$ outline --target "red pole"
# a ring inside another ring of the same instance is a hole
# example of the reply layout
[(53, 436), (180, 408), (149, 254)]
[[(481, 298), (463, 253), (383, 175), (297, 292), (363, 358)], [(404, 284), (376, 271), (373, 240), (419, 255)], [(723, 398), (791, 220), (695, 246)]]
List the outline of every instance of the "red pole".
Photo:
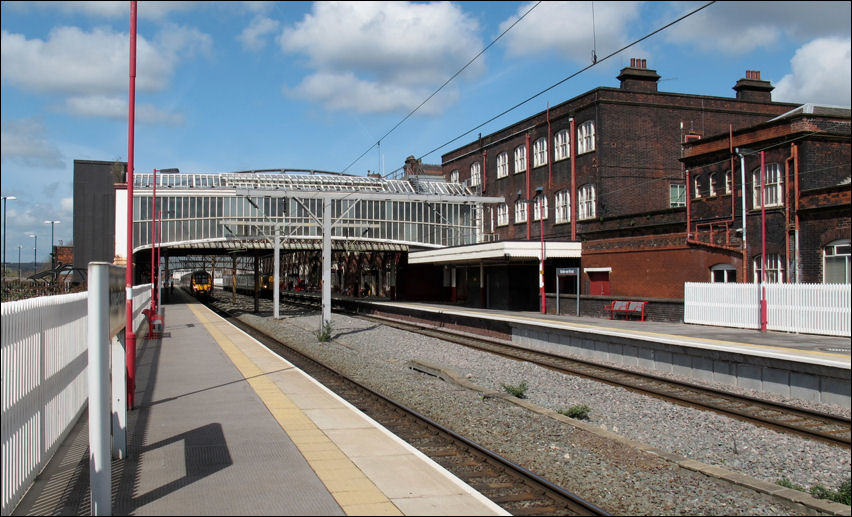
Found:
[(544, 211), (543, 198), (544, 194), (542, 191), (539, 201), (541, 244), (541, 254), (539, 278), (540, 282), (541, 312), (542, 314), (546, 314), (546, 300), (544, 280), (544, 262), (545, 258), (544, 251), (545, 251), (544, 244), (544, 231), (543, 227), (544, 215)]
[(529, 203), (530, 199), (530, 185), (532, 169), (532, 165), (530, 143), (530, 136), (528, 132), (525, 139), (526, 141), (526, 168), (527, 166), (526, 175), (526, 190), (525, 201), (528, 202), (524, 205), (527, 212), (526, 229), (526, 234), (527, 240), (531, 240), (531, 222), (532, 218), (530, 213), (530, 207)]
[(569, 215), (571, 222), (571, 241), (577, 241), (576, 228), (576, 219), (577, 209), (576, 211), (577, 202), (576, 198), (577, 192), (576, 186), (575, 151), (575, 122), (573, 116), (570, 119), (570, 141), (571, 165), (571, 185), (570, 210)]
[(151, 215), (151, 275), (150, 275), (152, 286), (150, 307), (152, 315), (156, 312), (156, 284), (154, 274), (155, 276), (155, 265), (156, 229), (156, 176), (157, 170), (153, 169), (153, 183)]
[(136, 337), (133, 326), (133, 298), (132, 293), (133, 277), (133, 196), (134, 146), (136, 53), (136, 33), (137, 1), (131, 1), (130, 12), (129, 99), (128, 124), (128, 156), (127, 179), (127, 229), (126, 274), (126, 347), (127, 391), (127, 407), (132, 410), (134, 406)]
[(766, 272), (766, 241), (765, 198), (765, 152), (761, 151), (761, 218), (762, 247), (761, 262), (761, 298), (760, 315), (761, 331), (764, 332), (767, 330), (767, 307), (765, 285), (767, 275)]

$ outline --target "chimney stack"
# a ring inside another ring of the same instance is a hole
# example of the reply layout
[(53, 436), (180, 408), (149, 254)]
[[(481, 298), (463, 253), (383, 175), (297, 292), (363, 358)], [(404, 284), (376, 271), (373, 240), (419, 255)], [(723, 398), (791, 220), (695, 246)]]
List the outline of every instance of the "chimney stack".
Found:
[(631, 58), (630, 66), (623, 69), (617, 77), (621, 82), (621, 89), (642, 92), (657, 92), (657, 83), (660, 78), (656, 71), (647, 69), (647, 59)]
[(739, 79), (733, 89), (737, 92), (736, 97), (739, 100), (763, 102), (771, 102), (771, 91), (775, 88), (767, 81), (761, 80), (760, 75), (760, 71), (756, 70), (746, 70), (745, 78)]

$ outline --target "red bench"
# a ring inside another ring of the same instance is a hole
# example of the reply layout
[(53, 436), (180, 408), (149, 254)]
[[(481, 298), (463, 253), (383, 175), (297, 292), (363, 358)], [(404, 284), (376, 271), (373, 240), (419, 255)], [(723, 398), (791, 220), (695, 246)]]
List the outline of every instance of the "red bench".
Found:
[(640, 316), (640, 321), (644, 321), (645, 307), (648, 302), (646, 301), (613, 301), (604, 307), (605, 310), (609, 311), (610, 315), (610, 319), (614, 319), (616, 314), (625, 314), (625, 319), (629, 319), (631, 314), (636, 314)]

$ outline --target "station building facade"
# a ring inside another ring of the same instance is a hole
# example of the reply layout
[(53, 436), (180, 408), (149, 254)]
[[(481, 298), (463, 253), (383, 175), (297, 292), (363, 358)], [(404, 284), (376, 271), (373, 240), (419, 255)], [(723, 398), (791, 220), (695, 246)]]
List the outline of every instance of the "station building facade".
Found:
[[(692, 161), (703, 155), (702, 145), (707, 139), (728, 143), (732, 136), (760, 130), (761, 125), (798, 108), (799, 104), (772, 102), (772, 84), (761, 79), (759, 71), (749, 71), (734, 84), (735, 97), (729, 98), (658, 91), (659, 73), (648, 68), (645, 59), (635, 59), (619, 73), (620, 88), (599, 87), (442, 155), (442, 169), (447, 180), (465, 183), (490, 196), (504, 196), (505, 203), (485, 208), (481, 223), (492, 241), (515, 240), (582, 243), (581, 259), (571, 262), (581, 268), (581, 293), (590, 304), (586, 314), (601, 313), (604, 303), (615, 298), (670, 301), (673, 312), (682, 307), (683, 283), (713, 281), (717, 265), (724, 264), (742, 272), (730, 279), (751, 280), (736, 257), (742, 255), (733, 224), (729, 224), (727, 245), (715, 246), (700, 242), (694, 226), (713, 218), (696, 205), (698, 213), (687, 214), (692, 177), (686, 171), (695, 163), (681, 161), (688, 148)], [(559, 265), (546, 260), (544, 276), (546, 293), (555, 293)], [(442, 267), (459, 269), (457, 276), (475, 274), (481, 269), (447, 259)], [(848, 140), (829, 159), (845, 166), (848, 179)], [(742, 193), (740, 178), (733, 178), (729, 188)], [(679, 314), (651, 314), (662, 319), (679, 320)], [(535, 271), (540, 266), (534, 259), (521, 266)], [(746, 193), (753, 189), (753, 176), (747, 176)], [(570, 282), (559, 291), (571, 292)], [(750, 217), (748, 233), (755, 231)], [(478, 305), (476, 297), (467, 304)], [(670, 311), (660, 304), (660, 312)], [(815, 278), (811, 273), (799, 277)]]

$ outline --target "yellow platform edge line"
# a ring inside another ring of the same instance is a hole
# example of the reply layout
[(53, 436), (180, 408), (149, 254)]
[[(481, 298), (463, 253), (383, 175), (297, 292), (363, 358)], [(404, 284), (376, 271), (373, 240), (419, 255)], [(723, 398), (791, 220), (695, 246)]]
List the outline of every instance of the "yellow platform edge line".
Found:
[[(202, 310), (197, 304), (186, 304), (243, 376), (285, 432), (289, 436), (305, 459), (347, 515), (405, 515), (401, 511), (294, 403), (267, 377), (265, 372), (256, 364), (229, 338), (216, 326), (208, 313), (209, 309)], [(316, 445), (318, 441), (326, 445), (325, 451), (316, 451)], [(340, 474), (345, 474), (347, 480), (341, 484)], [(352, 486), (357, 486), (357, 495), (352, 492)], [(285, 410), (281, 408), (292, 408), (297, 411)], [(329, 455), (335, 459), (329, 460)]]

